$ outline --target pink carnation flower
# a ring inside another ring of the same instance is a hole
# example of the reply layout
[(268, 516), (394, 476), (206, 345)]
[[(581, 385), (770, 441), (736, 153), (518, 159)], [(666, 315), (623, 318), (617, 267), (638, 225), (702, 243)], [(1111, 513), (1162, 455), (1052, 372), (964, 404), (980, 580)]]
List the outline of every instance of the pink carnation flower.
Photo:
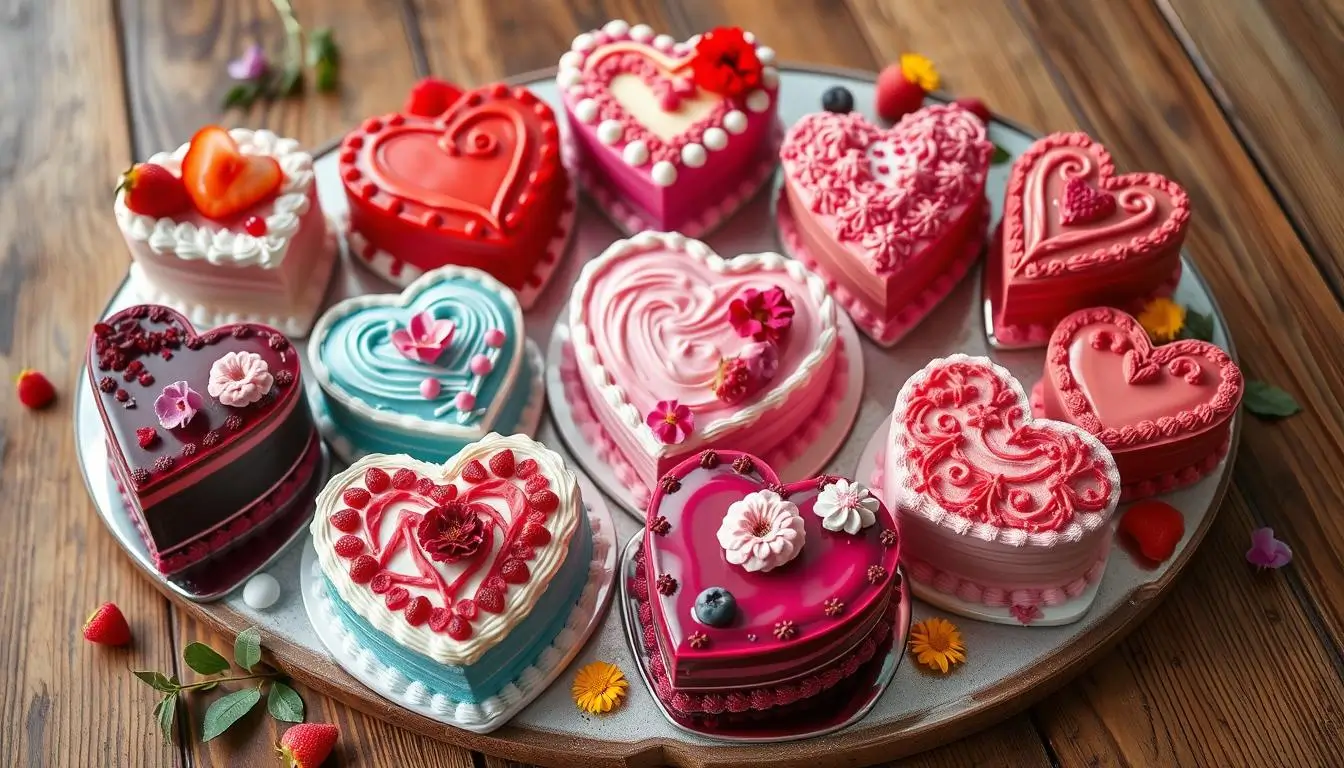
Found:
[(258, 354), (250, 352), (229, 352), (212, 364), (207, 392), (227, 407), (241, 408), (256, 402), (269, 393), (274, 383), (274, 379), (265, 361)]

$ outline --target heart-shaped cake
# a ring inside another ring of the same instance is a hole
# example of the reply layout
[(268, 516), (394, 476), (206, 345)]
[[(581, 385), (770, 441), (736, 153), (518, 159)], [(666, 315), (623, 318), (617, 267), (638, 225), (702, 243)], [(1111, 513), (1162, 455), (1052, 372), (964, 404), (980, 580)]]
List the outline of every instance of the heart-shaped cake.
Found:
[(522, 310), (512, 291), (482, 271), (461, 267), (444, 267), (427, 272), (399, 294), (367, 295), (345, 299), (329, 309), (318, 322), (307, 351), (316, 379), (326, 396), (327, 417), (322, 423), (338, 453), (348, 461), (370, 453), (406, 453), (426, 461), (442, 461), (493, 431), (533, 433), (542, 403), (541, 354), (525, 336)]
[(736, 451), (706, 451), (674, 468), (653, 493), (632, 590), (638, 602), (642, 641), (649, 655), (654, 694), (680, 717), (744, 713), (773, 715), (809, 706), (872, 660), (890, 634), (900, 599), (898, 566), (900, 550), (895, 521), (886, 507), (866, 487), (842, 478), (823, 476), (786, 484), (759, 458)]
[(774, 52), (738, 28), (719, 28), (679, 44), (667, 35), (656, 35), (650, 27), (613, 20), (600, 29), (578, 35), (560, 60), (557, 76), (587, 190), (627, 235), (644, 229), (675, 230), (698, 236), (719, 223), (763, 185), (773, 167), (779, 131), (776, 115), (780, 75), (773, 66)]
[(990, 256), (985, 285), (992, 332), (998, 342), (1012, 346), (1044, 346), (1056, 323), (1075, 310), (1098, 306), (1131, 307), (1174, 289), (1180, 275), (1180, 251), (1190, 218), (1189, 197), (1178, 184), (1156, 173), (1118, 174), (1106, 149), (1084, 133), (1058, 133), (1039, 139), (1014, 163), (1007, 191), (999, 241)]
[(198, 333), (184, 316), (164, 306), (139, 305), (117, 312), (96, 325), (89, 343), (87, 365), (90, 385), (106, 430), (110, 467), (128, 509), (159, 571), (180, 581), (242, 559), (260, 566), (307, 520), (308, 505), (319, 483), (320, 443), (302, 385), (299, 352), (277, 330), (261, 325), (234, 324)]
[[(278, 137), (272, 131), (207, 127), (172, 153), (158, 153), (135, 169), (160, 168), (159, 188), (196, 183), (179, 191), (183, 205), (153, 210), (151, 214), (137, 212), (137, 187), (124, 181), (116, 196), (114, 212), (133, 259), (131, 274), (137, 296), (144, 302), (170, 305), (204, 327), (241, 319), (270, 324), (294, 336), (305, 336), (317, 314), (335, 263), (336, 250), (318, 201), (311, 154), (301, 150), (296, 140)], [(279, 187), (240, 209), (233, 203), (250, 199), (241, 176), (262, 184), (279, 167)], [(146, 182), (140, 194), (154, 194), (157, 188)], [(183, 165), (189, 154), (194, 158), (190, 169)]]
[(771, 459), (812, 421), (830, 411), (832, 378), (846, 371), (839, 344), (836, 310), (821, 280), (797, 262), (774, 253), (752, 254), (723, 260), (704, 243), (673, 233), (646, 232), (615, 243), (585, 266), (573, 290), (568, 311), (571, 347), (581, 385), (604, 439), (615, 446), (615, 455), (608, 457), (638, 496), (644, 496), (668, 470), (704, 448), (734, 446)]
[(319, 496), (310, 532), (336, 620), (371, 654), (419, 687), (418, 697), (446, 712), (459, 705), (495, 711), (520, 696), (516, 683), (537, 676), (534, 667), (564, 629), (588, 582), (593, 536), (576, 479), (557, 454), (524, 436), (490, 434), (441, 465), (418, 461), (404, 455), (369, 455), (332, 479)]
[(1109, 307), (1076, 311), (1061, 322), (1050, 339), (1043, 380), (1032, 394), (1035, 414), (1071, 423), (1094, 435), (1115, 455), (1126, 500), (1160, 493), (1195, 482), (1212, 470), (1228, 451), (1232, 418), (1241, 403), (1244, 387), (1242, 374), (1234, 361), (1216, 345), (1194, 339), (1180, 340), (1154, 347), (1142, 326), (1126, 313)]
[(1059, 605), (1078, 596), (1103, 573), (1113, 534), (1110, 522), (1120, 496), (1120, 477), (1110, 452), (1093, 435), (1068, 423), (1032, 418), (1027, 398), (1016, 378), (986, 358), (958, 354), (934, 360), (907, 381), (896, 400), (885, 452), (885, 502), (898, 512), (908, 571), (918, 593), (943, 592), (969, 603), (1008, 609), (1024, 624), (1043, 607)]
[(484, 270), (516, 292), (527, 307), (541, 290), (561, 256), (574, 215), (572, 189), (562, 160), (559, 130), (550, 107), (526, 88), (496, 84), (454, 94), (440, 115), (397, 113), (368, 119), (344, 139), (339, 150), (340, 172), (350, 206), (348, 239), (360, 262), (399, 286), (408, 285), (429, 270), (454, 264)]
[(790, 252), (824, 277), (834, 294), (861, 328), (879, 344), (893, 345), (943, 299), (970, 268), (983, 247), (989, 209), (984, 190), (993, 149), (981, 120), (959, 106), (929, 106), (907, 116), (887, 130), (871, 124), (861, 113), (838, 114), (827, 112), (806, 115), (790, 128), (780, 152), (785, 176), (777, 212), (782, 238)]

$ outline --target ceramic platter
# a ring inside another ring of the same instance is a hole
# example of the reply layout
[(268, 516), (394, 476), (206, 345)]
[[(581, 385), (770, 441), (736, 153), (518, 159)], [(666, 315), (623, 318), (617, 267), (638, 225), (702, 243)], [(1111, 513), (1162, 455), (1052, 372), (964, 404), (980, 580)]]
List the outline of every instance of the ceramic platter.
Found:
[[(203, 590), (165, 582), (153, 571), (110, 483), (97, 408), (83, 388), (73, 401), (80, 461), (99, 516), (155, 584), (194, 616), (226, 632), (259, 624), (272, 660), (303, 683), (400, 726), (473, 749), (528, 763), (568, 766), (580, 752), (585, 765), (770, 766), (856, 766), (885, 761), (952, 741), (1016, 713), (1082, 670), (1137, 625), (1171, 585), (1207, 531), (1226, 489), (1240, 429), (1239, 415), (1233, 423), (1233, 450), (1217, 470), (1195, 485), (1165, 497), (1185, 515), (1186, 533), (1173, 558), (1155, 567), (1142, 565), (1117, 545), (1089, 612), (1072, 625), (1023, 627), (962, 619), (958, 622), (970, 650), (970, 661), (945, 678), (926, 675), (910, 662), (891, 665), (889, 686), (869, 703), (867, 715), (826, 734), (787, 743), (718, 742), (686, 731), (667, 719), (639, 678), (639, 662), (627, 642), (619, 609), (606, 612), (590, 638), (552, 684), (502, 728), (487, 735), (454, 728), (426, 713), (405, 708), (375, 693), (338, 667), (309, 623), (300, 586), (304, 546), (291, 546), (271, 562), (251, 564), (245, 571), (264, 569), (285, 585), (279, 602), (263, 612), (251, 609), (224, 583)], [(1028, 388), (1041, 377), (1043, 350), (993, 351), (983, 330), (979, 273), (977, 269), (902, 342), (886, 350), (862, 338), (857, 345), (864, 373), (862, 389), (854, 393), (852, 428), (835, 438), (838, 449), (820, 470), (867, 479), (874, 459), (869, 440), (881, 428), (903, 382), (930, 359), (952, 353), (987, 354), (1012, 371)], [(586, 202), (581, 206), (572, 244), (549, 287), (526, 314), (528, 335), (549, 354), (555, 324), (581, 267), (621, 233)], [(551, 406), (543, 417), (537, 438), (561, 452), (608, 494), (618, 553), (641, 526), (620, 491), (609, 483), (611, 473), (577, 438), (554, 388), (547, 388)], [(783, 68), (780, 115), (786, 124), (819, 107), (821, 94), (832, 85), (845, 85), (866, 110), (873, 102), (873, 76), (853, 71)], [(567, 682), (574, 666), (598, 659), (617, 663), (633, 681), (623, 708), (605, 717), (583, 716), (571, 702)], [(722, 256), (779, 249), (767, 188), (717, 230), (702, 237)], [(1215, 318), (1215, 343), (1230, 348), (1225, 325), (1197, 270), (1187, 259), (1176, 300)], [(393, 292), (391, 285), (347, 261), (339, 268), (328, 293), (328, 303), (356, 294)], [(321, 201), (331, 216), (342, 216), (345, 204), (333, 154), (316, 162)], [(1033, 141), (1030, 132), (997, 120), (989, 130), (993, 141), (1016, 157)], [(552, 71), (517, 78), (560, 110)], [(993, 167), (987, 189), (998, 218), (1009, 165)], [(939, 609), (916, 598), (908, 611), (914, 621), (939, 614)], [(106, 311), (133, 303), (124, 284)], [(556, 358), (550, 355), (546, 377), (555, 378)], [(206, 604), (192, 599), (222, 598)]]

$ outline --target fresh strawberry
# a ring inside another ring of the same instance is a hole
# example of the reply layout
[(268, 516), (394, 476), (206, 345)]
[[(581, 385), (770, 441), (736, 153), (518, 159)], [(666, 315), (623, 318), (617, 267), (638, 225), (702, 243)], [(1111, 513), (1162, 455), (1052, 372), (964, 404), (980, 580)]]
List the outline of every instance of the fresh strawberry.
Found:
[(286, 730), (277, 746), (277, 751), (287, 768), (317, 768), (331, 753), (339, 737), (340, 732), (337, 725), (323, 723), (301, 723), (292, 726)]
[(539, 474), (534, 474), (526, 478), (525, 485), (525, 491), (530, 494), (541, 491), (549, 487), (549, 480), (545, 475)]
[(983, 123), (988, 124), (992, 118), (992, 114), (987, 106), (981, 99), (974, 97), (963, 97), (955, 100), (954, 105), (962, 107), (980, 119)]
[(926, 94), (919, 84), (907, 78), (900, 64), (896, 63), (889, 66), (881, 72), (878, 79), (875, 100), (875, 108), (877, 113), (883, 120), (894, 123), (904, 116), (921, 108)]
[(356, 536), (348, 534), (340, 537), (335, 543), (333, 548), (337, 555), (346, 558), (353, 558), (363, 553), (364, 548), (364, 544), (363, 540)]
[(410, 596), (409, 592), (406, 588), (399, 586), (394, 586), (384, 596), (387, 607), (391, 610), (399, 610), (405, 607), (410, 601)]
[(426, 77), (417, 83), (410, 92), (403, 109), (406, 113), (427, 117), (436, 117), (446, 111), (461, 95), (461, 91), (452, 84), (434, 77)]
[(1169, 504), (1155, 500), (1137, 502), (1128, 508), (1121, 519), (1119, 526), (1120, 532), (1132, 540), (1143, 557), (1155, 563), (1163, 562), (1171, 556), (1184, 534), (1185, 526), (1181, 512)]
[(152, 163), (135, 164), (123, 173), (117, 191), (122, 192), (125, 205), (133, 212), (156, 218), (169, 217), (190, 209), (192, 202), (181, 179), (162, 166)]
[(349, 574), (351, 581), (358, 584), (367, 583), (372, 580), (379, 570), (379, 564), (377, 560), (370, 555), (364, 554), (359, 556), (352, 562)]
[(500, 574), (507, 583), (520, 584), (527, 582), (530, 576), (530, 572), (526, 564), (519, 560), (514, 559), (510, 559), (505, 561), (501, 568)]
[(413, 470), (406, 468), (401, 468), (393, 475), (392, 482), (393, 487), (400, 490), (408, 490), (416, 486), (418, 477)]
[(518, 463), (515, 471), (518, 477), (527, 478), (537, 472), (539, 468), (538, 464), (535, 459), (529, 458)]
[(417, 626), (428, 620), (431, 614), (432, 607), (425, 596), (417, 596), (411, 599), (405, 610), (406, 621), (412, 626)]
[(345, 503), (356, 509), (361, 509), (367, 505), (371, 499), (371, 493), (363, 488), (353, 487), (344, 491), (342, 497)]
[(358, 514), (354, 509), (344, 508), (332, 515), (329, 519), (332, 525), (342, 532), (350, 533), (358, 529), (360, 523), (360, 519)]
[(458, 493), (455, 485), (436, 485), (430, 491), (428, 495), (436, 504), (443, 505), (456, 498)]
[(143, 449), (150, 449), (158, 440), (157, 431), (151, 427), (141, 427), (136, 430), (137, 440), (139, 446)]
[(364, 482), (369, 491), (376, 494), (381, 493), (389, 488), (392, 481), (385, 471), (376, 467), (372, 467), (366, 471), (364, 478)]
[(200, 213), (212, 219), (224, 219), (241, 213), (249, 208), (270, 198), (278, 191), (284, 179), (284, 174), (275, 158), (263, 155), (244, 155), (227, 131), (217, 126), (206, 126), (198, 131), (192, 139), (182, 165), (182, 179), (190, 199)]
[(489, 461), (489, 466), (492, 472), (497, 476), (501, 478), (507, 478), (513, 475), (515, 468), (515, 457), (512, 451), (508, 449), (504, 449), (494, 454)]
[(83, 626), (82, 632), (85, 639), (93, 643), (112, 646), (120, 646), (129, 643), (131, 639), (131, 634), (129, 626), (124, 616), (118, 607), (113, 603), (109, 602), (102, 605), (89, 617)]
[(559, 504), (559, 498), (553, 491), (547, 489), (528, 495), (528, 503), (531, 508), (541, 513), (548, 514), (556, 510)]
[(488, 477), (485, 467), (481, 464), (479, 460), (473, 459), (463, 469), (461, 475), (463, 479), (467, 482), (475, 484), (485, 481)]
[(55, 389), (49, 380), (40, 372), (29, 369), (23, 369), (19, 374), (16, 380), (16, 389), (19, 400), (25, 407), (36, 410), (44, 408), (55, 399)]

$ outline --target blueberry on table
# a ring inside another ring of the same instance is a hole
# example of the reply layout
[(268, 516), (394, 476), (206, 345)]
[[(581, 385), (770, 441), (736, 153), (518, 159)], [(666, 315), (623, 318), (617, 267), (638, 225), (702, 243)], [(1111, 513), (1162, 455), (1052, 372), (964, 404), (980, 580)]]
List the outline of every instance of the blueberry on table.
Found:
[(701, 592), (696, 599), (694, 607), (695, 618), (703, 624), (713, 627), (725, 627), (731, 624), (736, 614), (736, 600), (728, 590), (720, 587), (710, 587)]
[(843, 114), (851, 112), (854, 107), (854, 97), (848, 89), (842, 86), (836, 86), (829, 89), (823, 94), (822, 101), (823, 109), (829, 112)]

